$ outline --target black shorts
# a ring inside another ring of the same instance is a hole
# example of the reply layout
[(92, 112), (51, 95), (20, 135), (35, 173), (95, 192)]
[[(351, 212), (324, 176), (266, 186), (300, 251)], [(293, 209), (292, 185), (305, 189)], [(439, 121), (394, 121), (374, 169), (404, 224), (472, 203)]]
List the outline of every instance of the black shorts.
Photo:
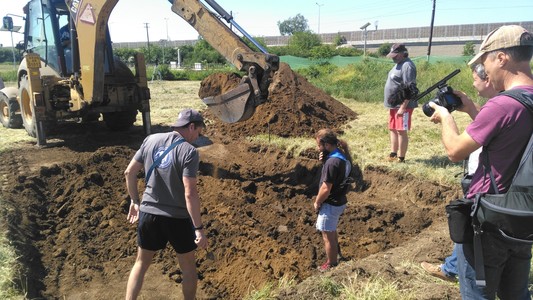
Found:
[(137, 230), (137, 245), (141, 248), (147, 250), (155, 251), (163, 249), (166, 247), (167, 242), (169, 242), (176, 252), (180, 254), (187, 253), (196, 249), (197, 245), (194, 241), (196, 237), (194, 231), (194, 227), (190, 219), (179, 219), (155, 215), (149, 213), (139, 212), (139, 222)]

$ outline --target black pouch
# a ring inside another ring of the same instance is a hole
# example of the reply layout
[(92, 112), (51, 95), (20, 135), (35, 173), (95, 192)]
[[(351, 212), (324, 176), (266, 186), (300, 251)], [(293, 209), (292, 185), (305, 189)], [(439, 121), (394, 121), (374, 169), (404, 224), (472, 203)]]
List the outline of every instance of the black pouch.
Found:
[(453, 201), (452, 201), (445, 207), (447, 215), (450, 235), (452, 241), (459, 244), (472, 243), (473, 241), (474, 230), (473, 230), (471, 213), (474, 202), (472, 200), (464, 199), (458, 199)]
[(510, 241), (529, 244), (533, 244), (533, 189), (525, 187), (512, 186), (506, 194), (486, 194), (481, 197), (479, 203), (479, 209), (477, 210), (476, 217), (483, 226), (495, 229), (500, 232), (503, 237)]

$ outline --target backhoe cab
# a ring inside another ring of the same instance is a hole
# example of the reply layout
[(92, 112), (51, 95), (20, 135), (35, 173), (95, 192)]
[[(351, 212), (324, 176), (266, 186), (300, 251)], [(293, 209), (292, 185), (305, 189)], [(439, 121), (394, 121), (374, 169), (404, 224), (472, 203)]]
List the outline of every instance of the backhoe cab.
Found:
[(18, 88), (5, 88), (0, 91), (0, 107), (4, 107), (0, 119), (4, 126), (14, 128), (23, 126), (29, 135), (37, 138), (38, 145), (46, 145), (46, 132), (50, 132), (59, 120), (96, 121), (101, 116), (108, 127), (112, 130), (125, 130), (131, 127), (136, 120), (137, 112), (142, 112), (143, 125), (146, 133), (150, 134), (150, 109), (149, 104), (150, 94), (147, 85), (145, 65), (142, 55), (136, 55), (135, 66), (135, 76), (128, 66), (113, 56), (107, 25), (108, 14), (103, 10), (106, 6), (96, 5), (92, 7), (89, 3), (88, 14), (82, 16), (73, 11), (74, 3), (66, 4), (64, 0), (31, 0), (23, 8), (25, 21), (23, 49), (24, 55), (17, 72)]

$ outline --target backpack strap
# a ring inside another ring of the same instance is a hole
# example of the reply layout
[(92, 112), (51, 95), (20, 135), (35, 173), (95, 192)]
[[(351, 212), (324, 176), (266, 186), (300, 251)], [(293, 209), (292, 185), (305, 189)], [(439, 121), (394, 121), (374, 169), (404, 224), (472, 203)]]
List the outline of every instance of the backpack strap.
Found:
[(179, 139), (179, 140), (173, 143), (156, 159), (153, 163), (149, 169), (146, 174), (145, 180), (145, 184), (147, 184), (150, 177), (155, 168), (158, 167), (164, 157), (173, 149), (178, 145), (184, 142), (186, 140), (182, 138)]
[(343, 187), (354, 182), (353, 178), (350, 177), (352, 166), (350, 162), (344, 155), (340, 150), (336, 149), (329, 156), (328, 154), (328, 158), (331, 157), (338, 158), (344, 161), (345, 163), (345, 174), (344, 179), (340, 185), (342, 187)]
[[(522, 186), (526, 186), (531, 184), (531, 177), (533, 169), (533, 160), (531, 159), (533, 150), (533, 132), (523, 154), (516, 172), (511, 185), (516, 184)], [(521, 89), (512, 89), (507, 91), (501, 92), (500, 95), (506, 95), (516, 100), (526, 107), (531, 114), (533, 114), (533, 94), (528, 92)]]
[(508, 96), (516, 100), (526, 107), (527, 108), (529, 112), (533, 114), (533, 94), (524, 90), (520, 89), (511, 89), (499, 93), (499, 95), (503, 95)]

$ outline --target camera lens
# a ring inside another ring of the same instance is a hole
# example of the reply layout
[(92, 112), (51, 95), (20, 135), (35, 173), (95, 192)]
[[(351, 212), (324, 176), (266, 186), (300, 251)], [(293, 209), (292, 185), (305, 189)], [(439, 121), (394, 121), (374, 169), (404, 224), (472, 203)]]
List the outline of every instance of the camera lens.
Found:
[(422, 107), (423, 112), (427, 117), (431, 117), (435, 111), (434, 109), (429, 106), (429, 102), (425, 103)]

